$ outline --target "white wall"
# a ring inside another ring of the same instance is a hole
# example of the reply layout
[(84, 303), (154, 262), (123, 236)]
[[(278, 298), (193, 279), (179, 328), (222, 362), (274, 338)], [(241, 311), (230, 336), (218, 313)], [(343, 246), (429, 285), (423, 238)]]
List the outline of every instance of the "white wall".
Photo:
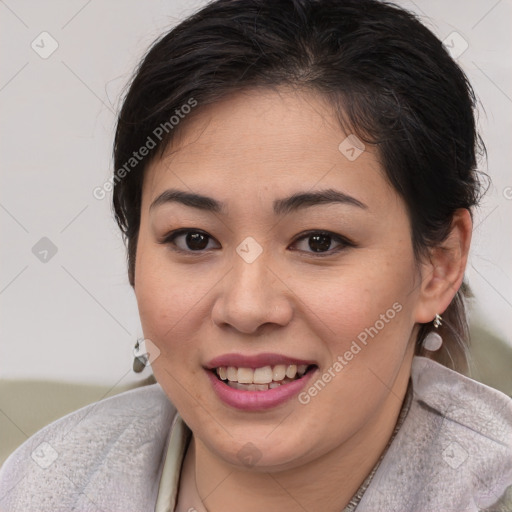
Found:
[[(133, 344), (141, 332), (134, 295), (127, 282), (124, 249), (107, 200), (99, 201), (92, 196), (93, 188), (103, 183), (111, 173), (111, 150), (115, 117), (121, 90), (147, 46), (161, 33), (205, 2), (112, 0), (106, 1), (49, 1), (7, 0), (0, 2), (0, 102), (1, 114), (0, 159), (2, 166), (0, 190), (1, 261), (0, 272), (0, 378), (38, 378), (122, 385), (148, 376), (151, 369), (138, 376), (131, 372)], [(459, 59), (486, 110), (481, 116), (481, 126), (489, 151), (489, 171), (494, 183), (478, 215), (467, 274), (478, 298), (476, 313), (484, 324), (512, 344), (512, 229), (511, 117), (512, 109), (511, 32), (512, 0), (491, 1), (473, 0), (421, 0), (396, 2), (417, 12), (442, 40), (456, 30), (469, 45)], [(31, 250), (45, 236), (58, 248), (56, 254), (43, 264)], [(30, 47), (33, 40), (39, 53), (51, 50), (52, 40), (36, 37), (45, 30), (58, 42), (57, 50), (44, 60)]]

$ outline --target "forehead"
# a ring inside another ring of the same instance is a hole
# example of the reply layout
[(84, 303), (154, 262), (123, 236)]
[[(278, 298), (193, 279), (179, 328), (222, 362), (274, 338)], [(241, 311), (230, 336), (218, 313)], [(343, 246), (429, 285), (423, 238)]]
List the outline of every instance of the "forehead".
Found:
[(228, 207), (233, 192), (237, 192), (239, 201), (270, 200), (298, 191), (334, 188), (375, 206), (382, 205), (396, 195), (386, 180), (375, 149), (366, 145), (363, 152), (361, 142), (351, 134), (344, 133), (333, 110), (324, 97), (313, 91), (298, 91), (282, 88), (277, 90), (255, 89), (238, 92), (217, 103), (197, 108), (194, 116), (184, 121), (162, 158), (154, 161), (148, 166), (144, 180), (143, 201), (147, 209), (151, 200), (169, 187), (198, 192), (226, 200)]

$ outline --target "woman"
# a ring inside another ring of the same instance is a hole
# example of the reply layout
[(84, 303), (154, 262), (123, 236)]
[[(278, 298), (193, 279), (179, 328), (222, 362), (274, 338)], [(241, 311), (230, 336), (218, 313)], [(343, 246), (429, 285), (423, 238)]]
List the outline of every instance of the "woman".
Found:
[(145, 340), (136, 346), (135, 370), (150, 362), (157, 383), (95, 403), (48, 425), (13, 453), (0, 472), (1, 510), (217, 511), (467, 511), (498, 510), (512, 481), (512, 401), (506, 395), (466, 377), (467, 329), (464, 274), (472, 233), (472, 210), (481, 198), (475, 159), (479, 140), (475, 129), (473, 92), (464, 75), (436, 37), (405, 10), (373, 0), (217, 0), (202, 9), (156, 42), (138, 68), (120, 112), (115, 140), (114, 206), (117, 221), (127, 241), (129, 278), (136, 294)]

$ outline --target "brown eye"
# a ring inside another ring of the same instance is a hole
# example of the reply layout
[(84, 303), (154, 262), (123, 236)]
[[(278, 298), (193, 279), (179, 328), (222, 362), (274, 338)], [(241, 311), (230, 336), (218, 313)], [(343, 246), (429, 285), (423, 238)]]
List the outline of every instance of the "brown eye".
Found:
[(194, 250), (202, 250), (206, 248), (208, 244), (208, 237), (201, 233), (190, 232), (185, 235), (185, 244), (189, 249)]
[(318, 235), (312, 235), (308, 237), (309, 243), (309, 247), (315, 252), (322, 252), (327, 250), (331, 247), (332, 239), (329, 235), (321, 234)]
[(208, 248), (208, 242), (214, 239), (202, 231), (188, 229), (182, 229), (171, 232), (165, 239), (160, 243), (174, 245), (178, 251), (185, 252), (201, 252)]
[[(307, 243), (303, 243), (303, 248), (298, 250), (305, 252), (309, 252), (313, 254), (317, 253), (318, 256), (329, 255), (338, 252), (348, 247), (354, 247), (353, 243), (341, 236), (330, 232), (320, 231), (312, 231), (305, 234), (298, 238), (294, 243), (294, 245), (301, 241), (307, 241)], [(337, 242), (339, 246), (337, 248), (331, 249), (333, 242)]]

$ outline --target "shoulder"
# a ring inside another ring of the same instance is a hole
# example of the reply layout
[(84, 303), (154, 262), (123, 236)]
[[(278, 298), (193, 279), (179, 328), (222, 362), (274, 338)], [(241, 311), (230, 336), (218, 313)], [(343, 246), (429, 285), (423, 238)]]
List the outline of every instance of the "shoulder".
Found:
[(424, 357), (415, 357), (411, 373), (413, 396), (410, 409), (402, 426), (381, 463), (370, 486), (361, 503), (361, 511), (374, 510), (369, 502), (378, 503), (381, 510), (464, 511), (478, 511), (494, 505), (512, 484), (512, 399), (503, 393), (462, 375)]
[(432, 411), (445, 417), (447, 423), (453, 423), (452, 428), (458, 427), (460, 433), (470, 434), (478, 438), (486, 439), (501, 449), (511, 449), (510, 438), (512, 431), (512, 398), (501, 392), (452, 370), (432, 360), (422, 357), (415, 357), (411, 374), (415, 399), (420, 406), (429, 407)]
[(0, 510), (7, 512), (15, 511), (100, 510), (112, 510), (113, 503), (121, 510), (151, 510), (147, 504), (155, 501), (158, 488), (158, 475), (161, 470), (164, 449), (176, 411), (159, 384), (153, 384), (124, 392), (89, 405), (69, 414), (46, 426), (28, 439), (10, 455), (0, 470)]

